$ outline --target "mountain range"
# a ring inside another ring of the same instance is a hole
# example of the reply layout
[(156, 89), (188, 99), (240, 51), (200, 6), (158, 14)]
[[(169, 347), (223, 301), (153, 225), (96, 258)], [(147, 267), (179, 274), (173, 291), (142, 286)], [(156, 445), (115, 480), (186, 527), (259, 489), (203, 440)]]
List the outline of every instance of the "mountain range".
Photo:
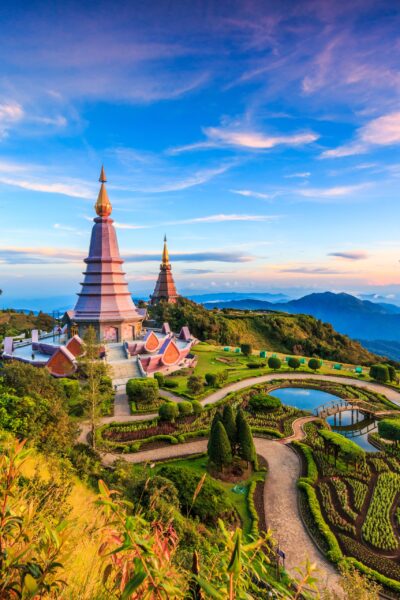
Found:
[(295, 300), (273, 302), (256, 298), (245, 298), (222, 301), (203, 302), (204, 306), (210, 309), (217, 307), (241, 310), (285, 312), (291, 314), (308, 314), (325, 322), (331, 323), (336, 330), (362, 342), (369, 349), (374, 352), (384, 353), (387, 357), (400, 360), (400, 307), (386, 303), (378, 303), (360, 299), (345, 293), (324, 292), (310, 294)]

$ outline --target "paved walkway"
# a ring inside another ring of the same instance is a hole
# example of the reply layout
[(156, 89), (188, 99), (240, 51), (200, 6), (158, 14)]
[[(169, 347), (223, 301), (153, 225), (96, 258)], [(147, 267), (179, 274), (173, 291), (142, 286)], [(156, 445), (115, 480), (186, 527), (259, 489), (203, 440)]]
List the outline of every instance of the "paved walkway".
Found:
[(125, 417), (130, 416), (130, 407), (127, 395), (124, 389), (117, 389), (115, 394), (114, 405), (114, 417)]
[[(266, 479), (264, 491), (264, 508), (266, 522), (273, 532), (274, 537), (286, 554), (285, 564), (288, 571), (293, 577), (299, 577), (295, 568), (303, 566), (308, 558), (312, 563), (316, 563), (318, 570), (316, 575), (321, 586), (340, 593), (339, 576), (334, 568), (317, 549), (305, 529), (298, 510), (296, 482), (300, 474), (300, 463), (296, 454), (287, 446), (281, 442), (288, 442), (289, 439), (276, 441), (254, 438), (257, 453), (268, 462), (268, 475)], [(133, 463), (139, 463), (156, 461), (191, 455), (205, 452), (207, 447), (207, 440), (200, 440), (174, 446), (166, 446), (161, 448), (123, 455), (124, 460)], [(120, 455), (106, 454), (102, 456), (104, 464), (111, 465)], [(298, 439), (302, 438), (301, 425), (311, 418), (298, 419), (295, 434)]]

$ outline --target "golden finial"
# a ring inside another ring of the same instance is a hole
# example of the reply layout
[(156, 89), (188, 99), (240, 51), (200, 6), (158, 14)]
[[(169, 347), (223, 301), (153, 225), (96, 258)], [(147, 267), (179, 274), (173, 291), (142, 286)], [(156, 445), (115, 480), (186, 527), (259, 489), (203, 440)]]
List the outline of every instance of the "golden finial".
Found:
[(111, 214), (112, 210), (112, 206), (109, 199), (107, 191), (105, 187), (106, 177), (103, 165), (100, 174), (99, 181), (101, 182), (101, 186), (99, 192), (96, 204), (95, 205), (95, 209), (98, 216), (106, 218)]
[(169, 255), (167, 245), (167, 238), (165, 234), (164, 237), (164, 244), (162, 256), (162, 264), (164, 265), (168, 265), (169, 263)]

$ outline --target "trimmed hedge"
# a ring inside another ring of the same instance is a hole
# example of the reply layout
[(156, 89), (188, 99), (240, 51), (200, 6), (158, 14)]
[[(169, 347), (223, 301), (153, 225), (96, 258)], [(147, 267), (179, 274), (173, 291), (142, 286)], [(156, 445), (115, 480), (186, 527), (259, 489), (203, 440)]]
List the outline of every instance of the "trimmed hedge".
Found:
[(258, 513), (255, 507), (254, 496), (257, 484), (257, 481), (252, 481), (249, 486), (247, 498), (248, 509), (252, 522), (250, 531), (250, 535), (257, 539), (259, 533), (259, 518)]
[(368, 577), (375, 580), (379, 583), (392, 590), (400, 593), (400, 582), (387, 577), (383, 575), (377, 571), (365, 565), (356, 559), (351, 557), (346, 557), (342, 564), (350, 565), (355, 567), (362, 573)]
[(307, 477), (301, 477), (299, 481), (302, 481), (306, 483), (311, 485), (317, 482), (318, 478), (318, 471), (317, 466), (313, 457), (312, 451), (310, 447), (296, 440), (292, 442), (293, 446), (301, 452), (305, 459), (307, 467)]
[(335, 536), (325, 521), (322, 514), (315, 490), (310, 484), (303, 480), (298, 480), (298, 487), (304, 490), (307, 496), (309, 508), (315, 523), (319, 531), (325, 540), (328, 546), (327, 557), (337, 565), (343, 558), (343, 554)]
[(251, 429), (252, 433), (257, 437), (257, 436), (261, 436), (262, 437), (267, 436), (275, 438), (285, 438), (284, 434), (277, 430), (272, 428), (260, 427), (256, 426), (252, 426)]

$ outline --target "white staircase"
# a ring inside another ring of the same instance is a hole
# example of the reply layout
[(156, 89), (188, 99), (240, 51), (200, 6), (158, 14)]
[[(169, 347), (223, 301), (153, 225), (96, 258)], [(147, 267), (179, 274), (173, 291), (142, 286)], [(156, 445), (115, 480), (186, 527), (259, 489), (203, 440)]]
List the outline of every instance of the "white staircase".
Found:
[(130, 359), (126, 359), (122, 361), (117, 361), (110, 363), (111, 368), (112, 370), (113, 380), (127, 380), (133, 378), (138, 378), (142, 377), (137, 361), (136, 357)]

